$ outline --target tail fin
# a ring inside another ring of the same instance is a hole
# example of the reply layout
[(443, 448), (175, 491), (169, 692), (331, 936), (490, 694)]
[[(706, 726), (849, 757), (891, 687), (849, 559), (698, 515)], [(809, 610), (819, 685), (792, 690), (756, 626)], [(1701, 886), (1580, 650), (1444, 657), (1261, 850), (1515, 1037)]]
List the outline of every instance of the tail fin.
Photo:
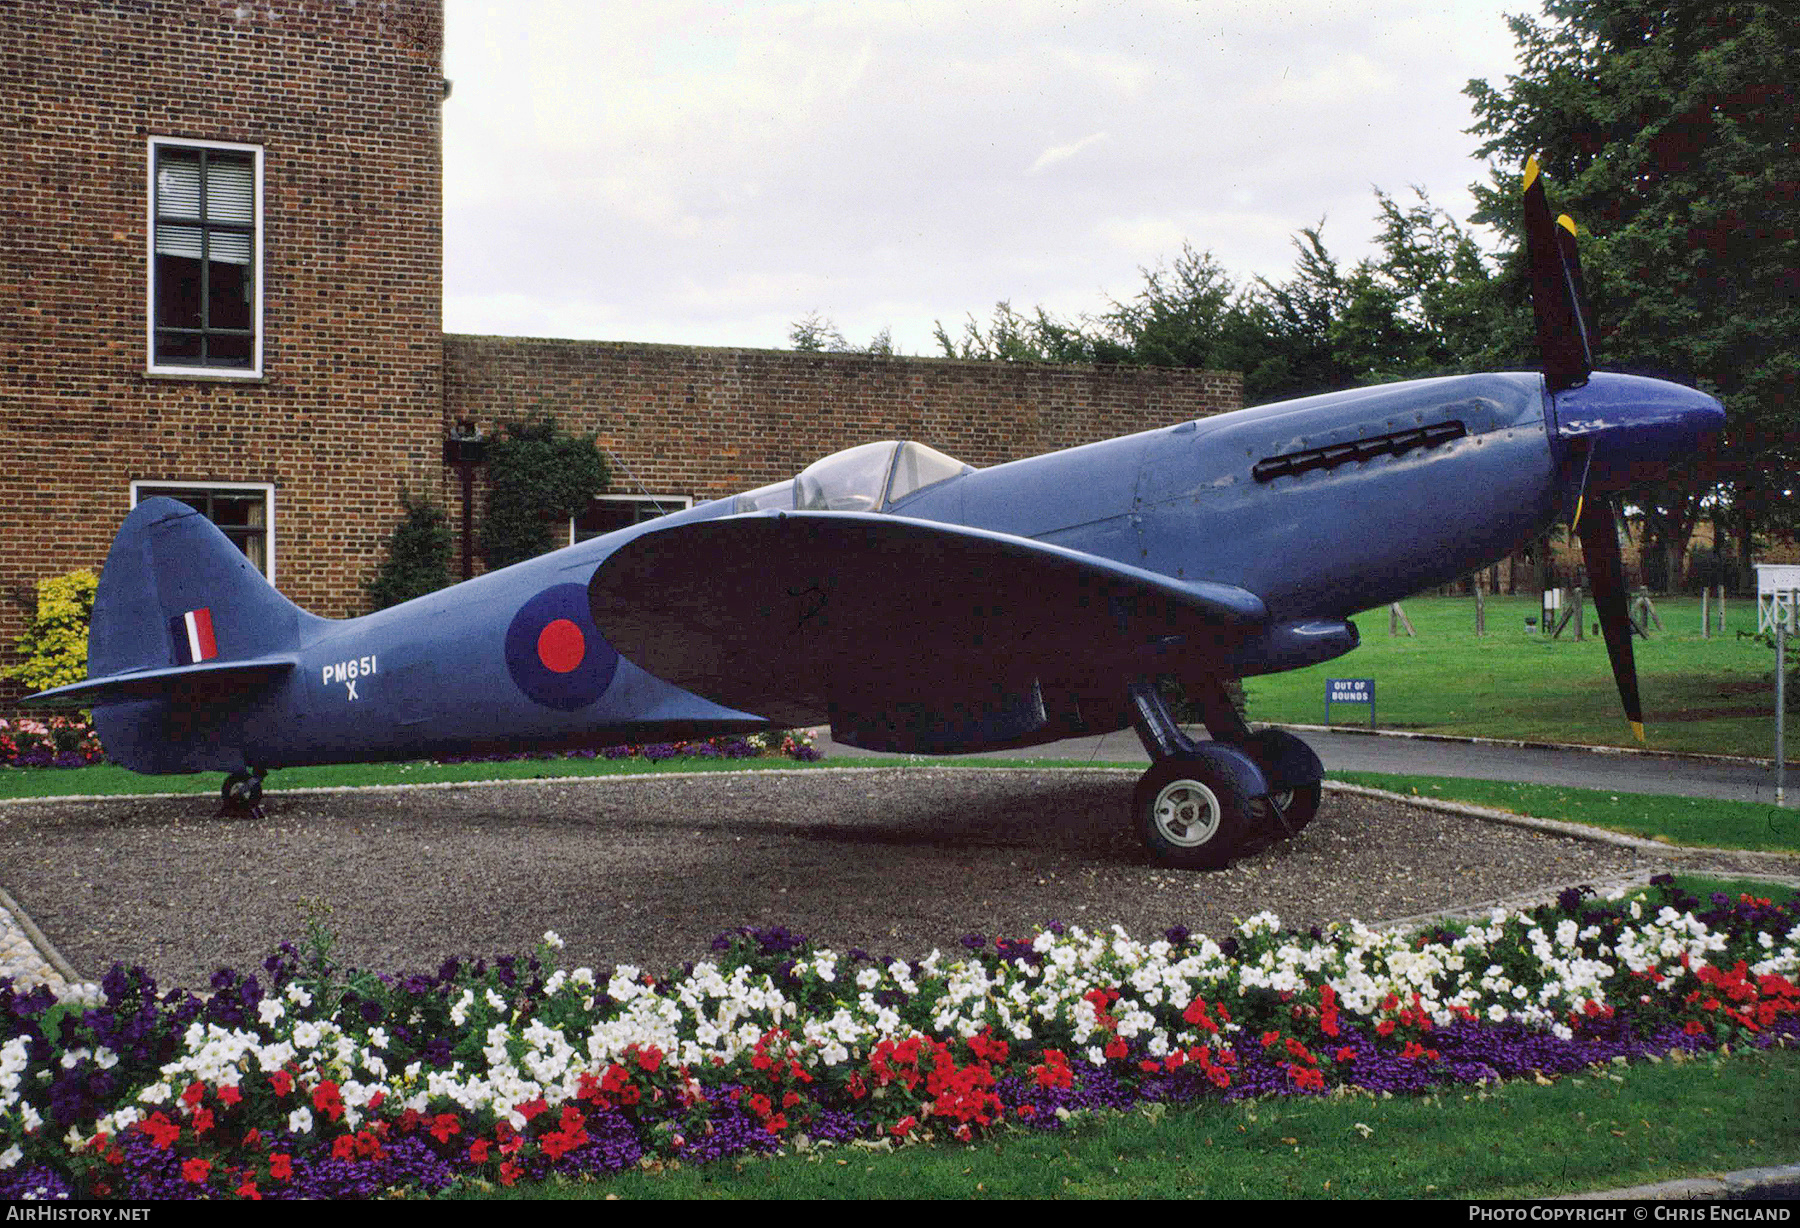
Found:
[(33, 695), (26, 702), (35, 706), (88, 706), (162, 697), (198, 687), (217, 695), (290, 671), (305, 623), (320, 621), (280, 595), (218, 528), (197, 511), (176, 500), (158, 497), (144, 500), (127, 517), (109, 553), (99, 583), (89, 632), (88, 681)]
[(294, 648), (303, 622), (313, 619), (276, 591), (219, 529), (198, 512), (177, 500), (158, 497), (144, 500), (129, 514), (109, 553), (97, 591), (89, 642), (89, 679), (131, 671), (254, 658)]

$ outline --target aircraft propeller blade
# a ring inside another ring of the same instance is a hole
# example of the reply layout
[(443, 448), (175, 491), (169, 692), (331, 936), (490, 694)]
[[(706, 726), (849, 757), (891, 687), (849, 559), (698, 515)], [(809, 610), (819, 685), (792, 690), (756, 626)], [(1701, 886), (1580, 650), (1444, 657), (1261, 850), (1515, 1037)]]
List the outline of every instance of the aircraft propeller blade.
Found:
[(1628, 720), (1638, 741), (1644, 741), (1643, 718), (1631, 636), (1631, 629), (1616, 522), (1609, 500), (1599, 495), (1580, 517), (1578, 533), (1613, 673)]
[(1552, 221), (1536, 157), (1531, 157), (1525, 169), (1523, 198), (1525, 233), (1538, 344), (1548, 388), (1553, 392), (1585, 383), (1593, 368), (1585, 288), (1576, 247), (1575, 223), (1566, 215)]

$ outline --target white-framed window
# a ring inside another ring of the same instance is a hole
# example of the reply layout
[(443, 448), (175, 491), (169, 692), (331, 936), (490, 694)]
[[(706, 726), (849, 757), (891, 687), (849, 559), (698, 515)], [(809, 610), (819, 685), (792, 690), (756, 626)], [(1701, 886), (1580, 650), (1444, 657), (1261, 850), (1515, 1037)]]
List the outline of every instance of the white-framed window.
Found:
[(263, 371), (263, 149), (254, 145), (154, 137), (148, 143), (148, 193), (147, 370), (149, 374), (222, 378), (259, 378)]
[(693, 499), (689, 496), (663, 495), (607, 495), (594, 497), (588, 511), (570, 521), (569, 545), (692, 507)]
[(131, 506), (135, 508), (142, 500), (156, 496), (175, 498), (200, 511), (233, 541), (272, 585), (275, 581), (275, 488), (269, 483), (204, 482), (137, 480), (130, 483)]

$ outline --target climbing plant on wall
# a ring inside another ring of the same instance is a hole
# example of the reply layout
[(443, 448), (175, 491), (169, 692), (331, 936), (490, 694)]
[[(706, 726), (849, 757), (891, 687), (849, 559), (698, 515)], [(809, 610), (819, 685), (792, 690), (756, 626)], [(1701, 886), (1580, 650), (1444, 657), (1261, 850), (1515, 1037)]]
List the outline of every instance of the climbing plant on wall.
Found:
[(545, 414), (535, 420), (505, 423), (502, 436), (489, 445), (487, 468), (490, 485), (487, 513), (481, 527), (481, 548), (489, 570), (516, 563), (566, 543), (566, 521), (584, 512), (609, 479), (607, 467), (593, 436), (569, 436), (558, 429), (555, 419)]

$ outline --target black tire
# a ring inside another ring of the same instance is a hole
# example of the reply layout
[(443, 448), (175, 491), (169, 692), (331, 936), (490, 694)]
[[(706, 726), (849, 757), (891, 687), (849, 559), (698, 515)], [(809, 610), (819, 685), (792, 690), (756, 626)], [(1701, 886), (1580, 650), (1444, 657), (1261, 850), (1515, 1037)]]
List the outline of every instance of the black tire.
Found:
[(240, 772), (228, 775), (222, 785), (221, 800), (226, 811), (234, 813), (252, 812), (260, 805), (263, 791), (263, 772)]
[(1272, 838), (1286, 838), (1291, 835), (1298, 835), (1317, 814), (1322, 800), (1322, 785), (1316, 783), (1273, 795), (1281, 804), (1286, 826), (1277, 818), (1265, 799), (1255, 801), (1256, 819)]
[(1185, 869), (1224, 869), (1254, 830), (1251, 803), (1237, 783), (1202, 757), (1166, 759), (1152, 766), (1139, 781), (1134, 794), (1134, 819), (1147, 848), (1159, 863)]

